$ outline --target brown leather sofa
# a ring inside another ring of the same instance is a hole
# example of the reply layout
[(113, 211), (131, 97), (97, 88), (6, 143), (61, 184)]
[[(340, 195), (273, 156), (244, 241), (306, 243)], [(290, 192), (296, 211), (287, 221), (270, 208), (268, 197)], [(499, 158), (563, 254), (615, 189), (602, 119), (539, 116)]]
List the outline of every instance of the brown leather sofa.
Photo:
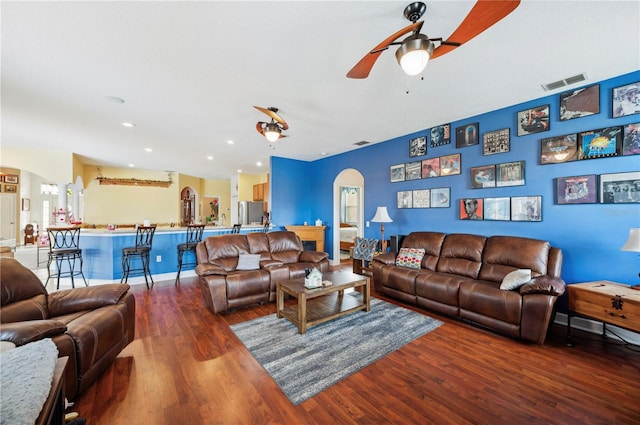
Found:
[[(402, 248), (420, 248), (426, 250), (419, 269), (395, 265), (397, 253), (387, 253), (374, 257), (371, 265), (376, 291), (410, 304), (475, 323), (511, 337), (540, 344), (544, 343), (548, 327), (555, 314), (554, 306), (558, 298), (564, 293), (565, 283), (561, 278), (562, 252), (545, 241), (519, 237), (503, 236), (485, 236), (466, 234), (447, 234), (436, 232), (414, 232), (404, 237)], [(532, 279), (518, 288), (511, 290), (501, 290), (500, 286), (506, 275), (518, 269), (530, 269)]]
[(69, 356), (64, 375), (65, 397), (72, 399), (88, 388), (134, 338), (135, 322), (135, 301), (126, 284), (111, 284), (57, 291), (49, 294), (37, 276), (14, 259), (0, 257), (0, 340), (12, 342), (18, 346), (45, 338), (51, 338), (58, 348), (59, 357)]
[[(210, 236), (196, 246), (197, 263), (196, 272), (199, 278), (206, 304), (214, 313), (218, 313), (253, 304), (276, 301), (276, 282), (305, 277), (305, 268), (316, 268), (322, 272), (329, 271), (328, 253), (313, 251), (304, 251), (300, 239), (293, 231), (275, 231), (266, 233), (233, 234)], [(254, 266), (247, 270), (237, 270), (240, 256), (245, 254), (259, 255)]]

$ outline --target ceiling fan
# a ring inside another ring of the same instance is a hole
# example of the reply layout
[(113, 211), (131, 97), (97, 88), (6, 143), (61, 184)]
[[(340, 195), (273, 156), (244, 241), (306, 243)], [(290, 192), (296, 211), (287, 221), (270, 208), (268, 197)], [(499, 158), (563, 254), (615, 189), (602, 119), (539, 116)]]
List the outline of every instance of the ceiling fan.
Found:
[[(418, 21), (424, 14), (427, 6), (422, 2), (413, 2), (404, 9), (404, 16), (413, 23), (393, 34), (376, 46), (355, 65), (347, 74), (348, 78), (362, 79), (367, 77), (380, 54), (392, 45), (401, 45), (396, 52), (396, 58), (405, 72), (410, 75), (417, 75), (425, 68), (429, 59), (434, 59), (451, 51), (475, 37), (508, 15), (519, 6), (521, 0), (478, 0), (464, 20), (447, 40), (440, 38), (431, 38), (419, 33), (425, 21)], [(395, 41), (400, 37), (411, 32), (413, 33), (402, 41)], [(438, 48), (434, 46), (434, 42), (439, 42)]]
[(282, 134), (282, 131), (287, 130), (289, 127), (287, 123), (277, 114), (278, 108), (273, 107), (265, 108), (255, 106), (253, 107), (271, 117), (271, 122), (257, 122), (256, 127), (257, 131), (262, 135), (270, 142), (274, 142), (282, 138), (287, 136)]

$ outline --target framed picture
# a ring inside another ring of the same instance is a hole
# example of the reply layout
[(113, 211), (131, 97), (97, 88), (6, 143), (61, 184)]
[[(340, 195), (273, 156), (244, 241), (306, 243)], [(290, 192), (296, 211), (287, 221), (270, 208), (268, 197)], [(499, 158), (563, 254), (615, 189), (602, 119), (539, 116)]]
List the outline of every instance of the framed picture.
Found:
[(390, 166), (390, 181), (392, 182), (396, 182), (405, 181), (405, 164), (399, 164), (395, 165)]
[(421, 161), (416, 161), (405, 164), (405, 180), (413, 180), (420, 179), (421, 177)]
[(596, 184), (597, 178), (595, 174), (593, 175), (589, 175), (565, 177), (560, 177), (556, 179), (556, 204), (562, 205), (569, 204), (582, 204), (597, 203), (597, 188)]
[(622, 128), (617, 126), (594, 130), (579, 133), (579, 159), (581, 160), (608, 157), (616, 156), (620, 155), (622, 146)]
[(600, 188), (599, 195), (600, 203), (608, 204), (627, 203), (640, 203), (640, 172), (627, 172), (625, 173), (620, 173), (604, 174), (600, 175)]
[(462, 126), (456, 128), (456, 148), (460, 148), (479, 144), (479, 123), (473, 123)]
[(622, 155), (635, 155), (640, 154), (640, 123), (636, 123), (623, 126), (623, 138)]
[(21, 210), (24, 211), (30, 211), (30, 199), (28, 198), (22, 198), (22, 203)]
[(456, 175), (461, 173), (461, 169), (460, 165), (461, 159), (461, 154), (454, 154), (440, 157), (440, 176)]
[(558, 136), (542, 139), (541, 138), (540, 164), (547, 164), (560, 163), (574, 161), (578, 160), (578, 153), (577, 134), (570, 134), (568, 135)]
[(422, 179), (427, 178), (436, 177), (440, 176), (440, 158), (440, 157), (422, 160)]
[(499, 187), (518, 186), (525, 185), (525, 161), (516, 161), (514, 162), (510, 162), (498, 164), (496, 166), (496, 186)]
[(640, 98), (639, 93), (640, 81), (623, 86), (613, 88), (612, 95), (612, 117), (615, 118), (623, 116), (631, 115), (640, 113)]
[(489, 155), (503, 153), (510, 151), (510, 131), (509, 127), (504, 129), (483, 133), (483, 155)]
[(483, 220), (483, 198), (465, 198), (460, 200), (460, 213), (459, 218), (462, 220)]
[(436, 188), (431, 190), (431, 208), (450, 208), (450, 188)]
[(413, 197), (413, 208), (430, 208), (430, 192), (429, 188), (424, 190), (414, 190), (412, 195)]
[(442, 146), (443, 145), (450, 144), (451, 140), (451, 135), (450, 124), (446, 124), (435, 127), (433, 127), (430, 132), (431, 136), (430, 145), (432, 147)]
[(496, 197), (494, 198), (484, 198), (484, 220), (505, 221), (509, 221), (511, 217), (510, 216), (510, 197)]
[(7, 183), (14, 184), (18, 184), (19, 180), (19, 176), (18, 175), (8, 174), (6, 175), (4, 175), (4, 182)]
[(496, 187), (496, 169), (495, 165), (485, 165), (487, 166), (470, 167), (471, 188), (474, 189)]
[(397, 208), (403, 209), (404, 208), (412, 208), (412, 191), (400, 191), (398, 192), (397, 193)]
[(17, 193), (17, 185), (5, 184), (3, 186), (3, 192), (12, 193)]
[(600, 112), (600, 88), (599, 84), (594, 85), (566, 92), (560, 94), (560, 120), (564, 121), (576, 118), (597, 114)]
[(525, 197), (511, 197), (511, 221), (519, 221), (538, 222), (542, 221), (542, 196), (527, 196)]
[(427, 151), (426, 136), (412, 139), (409, 140), (409, 156), (414, 157), (426, 155)]
[(550, 130), (549, 113), (549, 104), (525, 110), (517, 113), (517, 135), (522, 136)]

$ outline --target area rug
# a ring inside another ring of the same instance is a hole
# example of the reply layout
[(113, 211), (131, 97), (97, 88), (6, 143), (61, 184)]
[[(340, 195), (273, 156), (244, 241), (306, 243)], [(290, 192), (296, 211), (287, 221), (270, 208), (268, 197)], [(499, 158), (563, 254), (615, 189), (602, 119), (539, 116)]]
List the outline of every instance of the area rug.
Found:
[[(370, 312), (361, 311), (309, 328), (306, 334), (300, 335), (296, 327), (286, 319), (277, 319), (275, 314), (230, 326), (233, 331), (284, 392), (293, 405), (297, 405), (334, 384), (419, 337), (440, 326), (442, 322), (421, 314), (372, 297)], [(344, 296), (362, 296), (358, 293), (349, 293)]]

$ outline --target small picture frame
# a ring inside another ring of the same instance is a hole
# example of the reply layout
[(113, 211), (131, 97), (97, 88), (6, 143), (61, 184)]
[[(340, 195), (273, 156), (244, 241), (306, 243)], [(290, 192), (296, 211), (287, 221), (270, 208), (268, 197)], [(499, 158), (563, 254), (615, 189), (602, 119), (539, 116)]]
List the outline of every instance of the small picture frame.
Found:
[(542, 196), (526, 196), (524, 197), (511, 197), (511, 221), (540, 222), (542, 221)]
[(605, 174), (600, 175), (600, 186), (599, 195), (600, 203), (607, 204), (636, 203), (640, 203), (640, 172), (632, 172)]
[(523, 136), (550, 130), (549, 108), (549, 104), (521, 111), (517, 113), (517, 136)]
[(456, 175), (461, 173), (461, 154), (453, 154), (440, 157), (440, 176)]
[(622, 128), (618, 126), (600, 129), (587, 131), (579, 133), (579, 159), (582, 160), (617, 156), (620, 155), (622, 148)]
[(431, 190), (431, 208), (450, 208), (450, 188), (435, 188)]
[(612, 117), (614, 118), (636, 114), (640, 114), (640, 82), (637, 82), (614, 88), (612, 91)]
[(424, 189), (422, 190), (414, 190), (412, 195), (413, 199), (413, 208), (430, 208), (430, 189)]
[(479, 143), (479, 123), (476, 122), (461, 126), (456, 128), (456, 148), (461, 148), (480, 144)]
[(459, 216), (460, 220), (483, 220), (483, 198), (464, 198), (460, 200), (460, 205)]
[(511, 162), (496, 164), (496, 187), (520, 186), (525, 185), (525, 161), (517, 161)]
[(412, 191), (398, 191), (397, 194), (397, 208), (401, 209), (412, 208)]
[(427, 147), (426, 136), (415, 138), (409, 140), (409, 157), (414, 157), (426, 155), (427, 151)]
[(430, 135), (431, 136), (430, 143), (430, 147), (435, 147), (450, 144), (451, 142), (451, 124), (445, 124), (431, 128)]
[(597, 177), (594, 173), (593, 175), (588, 175), (564, 177), (558, 177), (556, 180), (556, 204), (560, 205), (575, 204), (592, 204), (597, 202)]
[(492, 164), (493, 165), (488, 165), (475, 167), (471, 167), (470, 169), (471, 189), (491, 188), (496, 186), (496, 166)]
[(16, 185), (8, 184), (4, 184), (3, 187), (3, 192), (10, 193), (17, 193), (17, 187)]
[(440, 157), (435, 157), (437, 158), (433, 158), (422, 160), (422, 179), (436, 177), (440, 176)]
[(21, 203), (22, 203), (21, 208), (22, 211), (30, 211), (30, 198), (22, 198)]
[(541, 139), (540, 160), (540, 165), (568, 162), (578, 160), (578, 151), (577, 134), (567, 134), (569, 135), (557, 136)]
[(19, 177), (18, 175), (10, 174), (6, 174), (8, 175), (4, 175), (4, 181), (5, 183), (14, 184), (18, 184), (19, 182)]
[(600, 84), (593, 85), (566, 92), (560, 94), (560, 121), (566, 121), (572, 119), (583, 117), (600, 113)]
[(405, 164), (405, 180), (408, 180), (406, 181), (412, 180), (421, 179), (421, 161), (416, 161)]
[(405, 164), (396, 164), (398, 165), (394, 165), (390, 166), (390, 182), (398, 182), (405, 181)]
[(490, 155), (509, 152), (510, 150), (510, 131), (509, 127), (504, 129), (488, 132), (483, 133), (483, 155)]
[(510, 208), (510, 197), (494, 197), (492, 198), (484, 198), (484, 220), (499, 221), (509, 221), (511, 217)]
[(624, 125), (623, 130), (622, 155), (635, 155), (640, 154), (640, 123), (634, 123), (632, 124)]

